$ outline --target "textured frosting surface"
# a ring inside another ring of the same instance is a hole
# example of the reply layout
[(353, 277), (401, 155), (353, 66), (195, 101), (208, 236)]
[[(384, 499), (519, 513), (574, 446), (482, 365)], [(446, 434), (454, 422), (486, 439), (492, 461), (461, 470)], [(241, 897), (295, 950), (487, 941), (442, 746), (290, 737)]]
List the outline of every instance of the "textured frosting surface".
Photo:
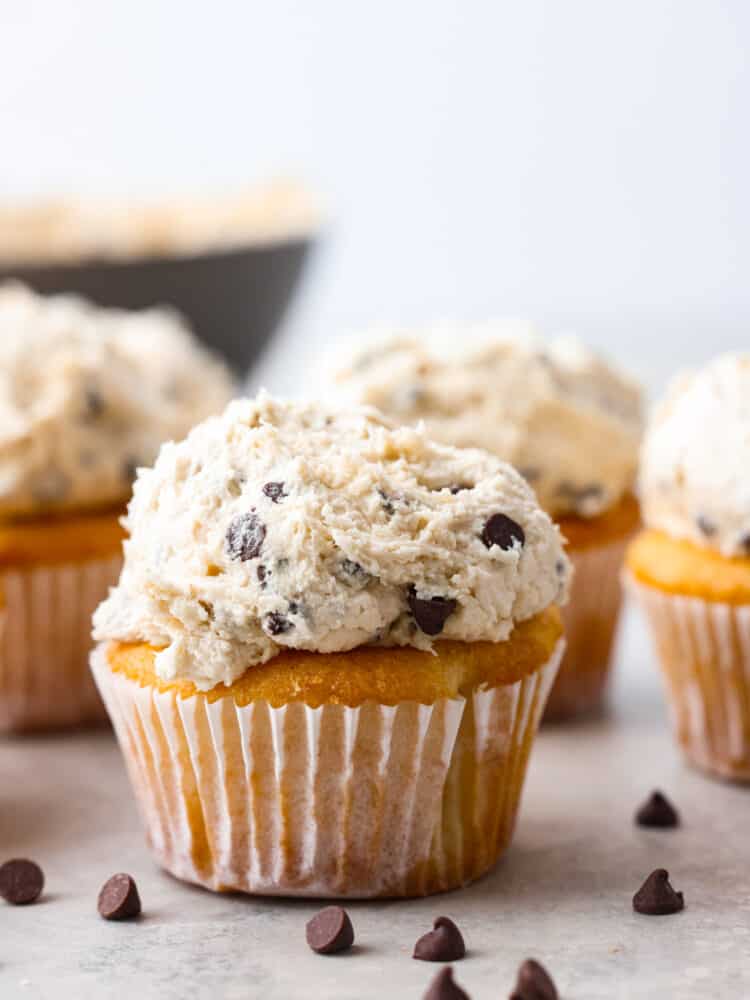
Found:
[(642, 451), (640, 488), (645, 520), (648, 526), (679, 538), (683, 538), (713, 549), (727, 556), (750, 556), (750, 353), (721, 356), (699, 372), (682, 375), (674, 380), (664, 400), (656, 409), (646, 435)]
[(532, 484), (543, 507), (553, 515), (596, 516), (612, 506), (634, 485), (641, 428), (640, 389), (576, 341), (562, 340), (544, 343), (533, 337), (508, 336), (503, 327), (482, 330), (432, 331), (415, 338), (394, 338), (364, 352), (336, 376), (336, 385), (347, 400), (374, 405), (399, 422), (412, 423), (423, 420), (432, 438), (458, 446), (482, 447), (512, 463)]
[(74, 296), (44, 298), (17, 284), (0, 287), (0, 515), (21, 514), (126, 502), (137, 465), (152, 463), (163, 441), (183, 436), (195, 422), (222, 410), (233, 391), (232, 379), (223, 365), (202, 349), (174, 314), (163, 311), (129, 312), (100, 309)]
[(314, 404), (281, 403), (262, 393), (257, 399), (233, 401), (223, 415), (198, 425), (183, 442), (164, 445), (153, 469), (140, 470), (127, 518), (130, 533), (121, 581), (95, 615), (95, 637), (100, 640), (145, 641), (162, 648), (155, 665), (162, 679), (187, 678), (203, 689), (233, 681), (251, 666), (268, 660), (285, 647), (332, 653), (366, 644), (409, 645), (428, 650), (436, 636), (465, 641), (507, 639), (516, 621), (527, 619), (565, 596), (569, 567), (557, 528), (537, 505), (529, 486), (510, 466), (483, 452), (433, 444), (421, 429), (389, 427), (380, 415), (368, 409), (337, 410)]

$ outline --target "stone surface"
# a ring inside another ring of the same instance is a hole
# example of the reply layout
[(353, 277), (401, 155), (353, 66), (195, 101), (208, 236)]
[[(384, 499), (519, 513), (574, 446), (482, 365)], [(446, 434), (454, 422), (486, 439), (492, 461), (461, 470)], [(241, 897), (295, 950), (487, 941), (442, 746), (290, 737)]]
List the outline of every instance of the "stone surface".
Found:
[[(658, 678), (640, 624), (630, 621), (622, 646), (612, 711), (607, 718), (577, 726), (545, 729), (537, 744), (514, 845), (493, 874), (470, 888), (432, 900), (347, 904), (358, 935), (350, 953), (326, 958), (311, 953), (305, 941), (305, 925), (320, 903), (218, 896), (180, 884), (156, 869), (145, 847), (116, 746), (107, 733), (0, 742), (0, 859), (29, 855), (41, 864), (48, 880), (42, 902), (26, 909), (0, 905), (0, 994), (4, 999), (97, 1000), (111, 996), (138, 996), (140, 1000), (169, 1000), (262, 997), (266, 1000), (380, 1000), (386, 982), (389, 996), (420, 999), (435, 969), (411, 958), (413, 943), (438, 914), (448, 914), (462, 929), (469, 953), (456, 967), (456, 977), (474, 1000), (490, 1000), (510, 993), (520, 961), (535, 956), (550, 970), (564, 1000), (733, 998), (750, 995), (750, 876), (748, 872), (750, 790), (707, 780), (683, 765), (668, 735)], [(139, 884), (144, 916), (133, 924), (108, 923), (97, 917), (96, 900), (101, 883), (115, 870), (129, 871)], [(648, 871), (665, 866), (686, 898), (686, 910), (671, 917), (647, 918), (632, 912), (631, 898)], [(663, 789), (681, 811), (684, 826), (671, 832), (636, 828), (632, 812), (654, 786)]]

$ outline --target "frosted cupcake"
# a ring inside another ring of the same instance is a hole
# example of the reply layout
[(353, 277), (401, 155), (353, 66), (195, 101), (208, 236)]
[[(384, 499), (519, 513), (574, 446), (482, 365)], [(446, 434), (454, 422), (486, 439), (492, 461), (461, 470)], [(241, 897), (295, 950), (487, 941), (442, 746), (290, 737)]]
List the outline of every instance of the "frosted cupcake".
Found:
[(568, 567), (558, 531), (513, 468), (488, 454), (433, 444), (421, 429), (391, 429), (375, 411), (280, 403), (262, 393), (257, 400), (240, 400), (193, 430), (184, 442), (164, 446), (153, 469), (140, 471), (128, 513), (125, 564), (120, 582), (95, 615), (94, 673), (116, 729), (152, 847), (161, 864), (176, 876), (215, 890), (293, 895), (362, 897), (420, 895), (463, 885), (491, 867), (510, 839), (534, 733), (560, 659), (562, 626), (556, 605), (565, 595)]
[(621, 600), (619, 577), (625, 546), (639, 524), (639, 510), (633, 492), (641, 427), (639, 388), (576, 341), (559, 340), (544, 345), (532, 337), (508, 336), (504, 327), (433, 332), (416, 339), (394, 339), (362, 354), (336, 376), (336, 385), (345, 398), (374, 405), (400, 422), (414, 424), (422, 420), (432, 438), (458, 446), (482, 447), (513, 464), (534, 488), (541, 506), (560, 524), (575, 571), (565, 616), (567, 651), (548, 703), (546, 718), (564, 719), (595, 711), (602, 706)]
[(640, 483), (646, 529), (631, 546), (627, 559), (628, 574), (650, 621), (666, 682), (676, 735), (689, 760), (715, 775), (750, 781), (750, 354), (722, 356), (700, 372), (679, 377), (656, 412), (644, 442)]
[(120, 525), (137, 465), (152, 462), (163, 440), (184, 435), (193, 423), (224, 407), (232, 391), (226, 370), (201, 350), (175, 316), (161, 312), (127, 313), (101, 310), (69, 296), (45, 299), (18, 285), (0, 287), (0, 592), (4, 606), (0, 644), (0, 732), (78, 724), (105, 717), (88, 669), (91, 614), (120, 574), (122, 533)]

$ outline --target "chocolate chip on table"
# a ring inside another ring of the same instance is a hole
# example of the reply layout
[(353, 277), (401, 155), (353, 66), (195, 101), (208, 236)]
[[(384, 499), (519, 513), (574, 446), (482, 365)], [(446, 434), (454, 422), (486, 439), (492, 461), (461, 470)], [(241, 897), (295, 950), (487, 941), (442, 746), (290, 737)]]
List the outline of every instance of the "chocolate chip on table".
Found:
[(674, 890), (669, 881), (668, 871), (664, 869), (656, 869), (648, 877), (633, 898), (633, 907), (636, 912), (648, 915), (665, 915), (677, 913), (684, 908), (684, 900), (683, 893)]
[(306, 939), (310, 948), (318, 954), (334, 954), (350, 949), (354, 941), (354, 930), (350, 919), (346, 911), (338, 906), (328, 906), (315, 915), (306, 925)]
[(246, 561), (255, 558), (260, 554), (266, 534), (265, 525), (254, 512), (237, 515), (233, 518), (226, 533), (226, 542), (229, 555), (234, 560)]
[(548, 972), (540, 963), (533, 959), (528, 959), (520, 966), (517, 976), (517, 981), (509, 1000), (558, 1000), (558, 993), (555, 985)]
[(453, 971), (450, 966), (439, 971), (432, 981), (427, 991), (424, 995), (423, 1000), (470, 1000), (469, 995), (453, 980)]
[(485, 524), (480, 538), (488, 549), (497, 544), (502, 550), (511, 550), (517, 541), (522, 548), (525, 542), (525, 534), (521, 526), (505, 514), (497, 513), (489, 518)]
[(7, 902), (14, 905), (25, 905), (35, 902), (42, 893), (44, 886), (44, 875), (40, 867), (33, 861), (26, 859), (11, 859), (0, 866), (0, 895)]
[(107, 920), (117, 921), (137, 918), (141, 912), (141, 902), (135, 881), (131, 876), (125, 873), (118, 873), (109, 878), (105, 883), (99, 893), (97, 905), (98, 911), (101, 917)]
[(671, 828), (676, 827), (680, 824), (679, 814), (670, 802), (659, 790), (652, 792), (650, 796), (641, 806), (636, 813), (635, 820), (637, 825), (644, 827), (657, 828)]
[(462, 934), (454, 922), (445, 916), (434, 919), (433, 930), (420, 937), (414, 948), (413, 957), (418, 960), (440, 962), (449, 962), (462, 959), (465, 955), (465, 944)]
[(431, 636), (440, 634), (448, 617), (456, 610), (457, 603), (455, 599), (437, 596), (427, 599), (422, 599), (417, 596), (415, 587), (411, 586), (408, 593), (407, 602), (414, 618), (421, 631)]
[(288, 495), (284, 490), (284, 482), (268, 482), (262, 487), (262, 491), (272, 502), (277, 503)]
[(264, 617), (263, 622), (263, 628), (266, 633), (272, 636), (280, 635), (289, 631), (294, 627), (294, 623), (290, 621), (287, 617), (277, 612), (271, 612)]

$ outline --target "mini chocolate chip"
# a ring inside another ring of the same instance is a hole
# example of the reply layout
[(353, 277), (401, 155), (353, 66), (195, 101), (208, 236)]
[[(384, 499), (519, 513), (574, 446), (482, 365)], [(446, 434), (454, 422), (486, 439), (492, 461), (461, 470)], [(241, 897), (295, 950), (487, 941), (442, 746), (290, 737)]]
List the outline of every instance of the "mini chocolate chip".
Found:
[(263, 624), (263, 628), (266, 633), (272, 636), (281, 635), (291, 630), (294, 626), (292, 622), (282, 614), (275, 612), (271, 612), (264, 617)]
[(509, 1000), (558, 1000), (558, 994), (555, 984), (544, 967), (534, 959), (526, 959), (519, 968), (516, 984)]
[(377, 492), (381, 499), (383, 509), (388, 516), (392, 516), (395, 512), (394, 498), (388, 495), (383, 489), (379, 488)]
[(337, 576), (342, 579), (342, 582), (364, 585), (371, 579), (371, 575), (357, 562), (347, 558), (345, 558), (339, 563)]
[(354, 930), (350, 919), (346, 911), (338, 906), (328, 906), (315, 915), (306, 925), (306, 939), (310, 948), (318, 954), (333, 954), (348, 950), (354, 942)]
[(648, 915), (664, 915), (673, 914), (680, 911), (684, 908), (684, 900), (683, 893), (674, 890), (669, 881), (668, 871), (664, 869), (656, 869), (648, 877), (633, 898), (633, 907), (636, 912)]
[(85, 389), (84, 395), (85, 417), (90, 420), (95, 420), (101, 416), (105, 409), (105, 405), (104, 400), (101, 394), (96, 388), (90, 387)]
[(702, 534), (706, 537), (711, 537), (715, 535), (717, 530), (716, 526), (709, 518), (702, 514), (696, 517), (696, 524)]
[(449, 488), (452, 495), (455, 495), (463, 491), (472, 489), (471, 485), (465, 484), (452, 484)]
[(100, 916), (107, 920), (118, 921), (137, 918), (141, 912), (141, 902), (135, 881), (131, 876), (125, 873), (118, 873), (109, 878), (104, 884), (99, 893), (97, 906)]
[(455, 599), (438, 596), (427, 599), (419, 598), (413, 585), (409, 589), (407, 600), (410, 609), (419, 628), (426, 634), (431, 636), (440, 634), (448, 617), (456, 610), (457, 603)]
[(437, 917), (433, 924), (433, 930), (420, 937), (415, 946), (413, 956), (416, 959), (425, 961), (448, 962), (459, 960), (465, 956), (465, 944), (461, 932), (453, 921), (446, 917)]
[(231, 559), (245, 561), (255, 558), (260, 554), (266, 534), (265, 525), (255, 513), (248, 513), (235, 516), (232, 520), (226, 534), (227, 548)]
[(259, 564), (256, 570), (257, 578), (263, 590), (266, 586), (268, 572), (264, 564)]
[(501, 513), (496, 513), (488, 519), (482, 531), (481, 538), (487, 548), (497, 545), (504, 550), (509, 550), (513, 548), (516, 540), (522, 548), (525, 542), (525, 534), (522, 527), (509, 517)]
[(453, 980), (453, 971), (450, 966), (439, 971), (432, 981), (427, 991), (424, 995), (423, 1000), (470, 1000), (469, 995)]
[(44, 886), (44, 875), (40, 867), (33, 861), (26, 859), (11, 859), (0, 866), (0, 895), (5, 901), (14, 905), (25, 905), (35, 902), (41, 894)]
[(635, 817), (637, 825), (644, 827), (661, 828), (672, 828), (678, 826), (680, 821), (678, 813), (669, 801), (659, 790), (653, 791), (650, 796), (641, 806), (638, 810)]
[(279, 503), (281, 500), (289, 495), (284, 491), (284, 482), (267, 482), (262, 488), (263, 493), (274, 503)]

